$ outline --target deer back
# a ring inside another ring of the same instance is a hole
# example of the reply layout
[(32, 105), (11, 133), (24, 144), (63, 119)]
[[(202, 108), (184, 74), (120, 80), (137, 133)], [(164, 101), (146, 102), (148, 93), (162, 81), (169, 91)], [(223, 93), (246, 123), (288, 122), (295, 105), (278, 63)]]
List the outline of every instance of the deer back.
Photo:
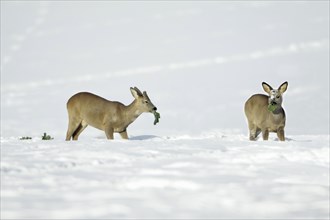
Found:
[(104, 123), (109, 123), (109, 119), (110, 120), (116, 119), (121, 117), (121, 113), (124, 106), (121, 102), (113, 102), (91, 93), (86, 92), (82, 92), (76, 94), (69, 99), (67, 103), (67, 108), (70, 116), (74, 118), (78, 118), (84, 121), (88, 124), (92, 126), (104, 130)]

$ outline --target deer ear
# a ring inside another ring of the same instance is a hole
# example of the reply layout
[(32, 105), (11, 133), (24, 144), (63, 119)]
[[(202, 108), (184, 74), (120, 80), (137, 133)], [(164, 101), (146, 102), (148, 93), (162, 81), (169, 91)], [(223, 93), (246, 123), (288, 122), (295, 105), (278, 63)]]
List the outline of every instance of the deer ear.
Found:
[(264, 82), (262, 82), (262, 86), (265, 92), (268, 92), (266, 93), (270, 94), (270, 91), (274, 89), (271, 87), (271, 86)]
[(131, 87), (130, 90), (134, 98), (137, 99), (140, 97), (139, 91), (136, 90), (136, 87), (134, 88)]
[(149, 99), (149, 98), (146, 91), (144, 91), (143, 94), (144, 97)]
[(282, 83), (278, 89), (281, 94), (282, 94), (287, 90), (288, 86), (288, 82), (284, 82), (283, 85)]
[(134, 87), (134, 89), (138, 94), (139, 96), (143, 96), (142, 92), (136, 87)]

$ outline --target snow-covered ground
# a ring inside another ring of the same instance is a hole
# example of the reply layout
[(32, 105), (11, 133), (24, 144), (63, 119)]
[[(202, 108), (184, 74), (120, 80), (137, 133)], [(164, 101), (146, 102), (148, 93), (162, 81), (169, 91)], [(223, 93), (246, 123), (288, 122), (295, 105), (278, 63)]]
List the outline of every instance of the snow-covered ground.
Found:
[[(76, 219), (126, 218), (252, 219), (329, 219), (329, 1), (294, 1), (290, 2), (254, 1), (241, 2), (211, 1), (150, 2), (88, 1), (1, 1), (1, 219)], [(66, 101), (77, 91), (89, 91), (109, 99), (129, 104), (133, 99), (129, 90), (132, 85), (146, 90), (161, 115), (160, 123), (154, 126), (152, 114), (143, 114), (127, 129), (131, 140), (125, 141), (116, 136), (114, 141), (106, 141), (104, 132), (88, 127), (77, 142), (64, 142), (67, 125)], [(247, 98), (255, 93), (263, 93), (261, 85), (262, 80), (275, 87), (287, 80), (290, 84), (284, 96), (284, 107), (287, 113), (286, 142), (280, 142), (273, 133), (268, 141), (249, 142), (243, 106)], [(55, 139), (44, 142), (40, 137), (45, 131)], [(18, 140), (24, 136), (30, 136), (33, 140)]]
[(3, 218), (29, 219), (48, 218), (62, 219), (129, 218), (145, 219), (149, 218), (200, 219), (236, 218), (249, 219), (265, 218), (288, 219), (318, 219), (327, 218), (329, 214), (329, 136), (296, 136), (284, 143), (274, 141), (264, 142), (260, 141), (251, 143), (243, 135), (228, 135), (218, 132), (213, 132), (198, 136), (175, 136), (169, 137), (137, 136), (128, 141), (117, 140), (110, 142), (101, 138), (94, 138), (88, 141), (66, 142), (60, 140), (42, 141), (37, 137), (31, 141), (20, 141), (16, 139), (2, 139), (2, 202), (1, 206)]

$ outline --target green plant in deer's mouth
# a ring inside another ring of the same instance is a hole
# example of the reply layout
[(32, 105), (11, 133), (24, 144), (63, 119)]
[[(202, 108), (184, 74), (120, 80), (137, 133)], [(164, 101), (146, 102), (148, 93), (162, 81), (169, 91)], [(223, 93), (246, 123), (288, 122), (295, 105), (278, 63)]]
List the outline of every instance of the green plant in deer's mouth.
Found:
[(159, 123), (160, 114), (158, 112), (154, 111), (153, 113), (155, 118), (154, 123), (155, 126), (158, 122)]
[(278, 106), (275, 104), (269, 104), (268, 107), (268, 111), (273, 112), (275, 111)]

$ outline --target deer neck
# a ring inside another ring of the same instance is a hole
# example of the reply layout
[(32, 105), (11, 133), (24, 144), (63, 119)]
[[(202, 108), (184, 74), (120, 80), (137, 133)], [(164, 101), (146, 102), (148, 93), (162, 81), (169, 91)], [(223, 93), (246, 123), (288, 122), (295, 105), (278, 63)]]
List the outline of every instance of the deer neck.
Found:
[(137, 100), (134, 100), (131, 104), (125, 107), (125, 111), (124, 116), (125, 114), (126, 122), (129, 124), (133, 122), (133, 121), (143, 113), (140, 109), (139, 111)]
[(280, 104), (272, 113), (272, 114), (277, 115), (281, 114), (283, 111), (282, 107)]

